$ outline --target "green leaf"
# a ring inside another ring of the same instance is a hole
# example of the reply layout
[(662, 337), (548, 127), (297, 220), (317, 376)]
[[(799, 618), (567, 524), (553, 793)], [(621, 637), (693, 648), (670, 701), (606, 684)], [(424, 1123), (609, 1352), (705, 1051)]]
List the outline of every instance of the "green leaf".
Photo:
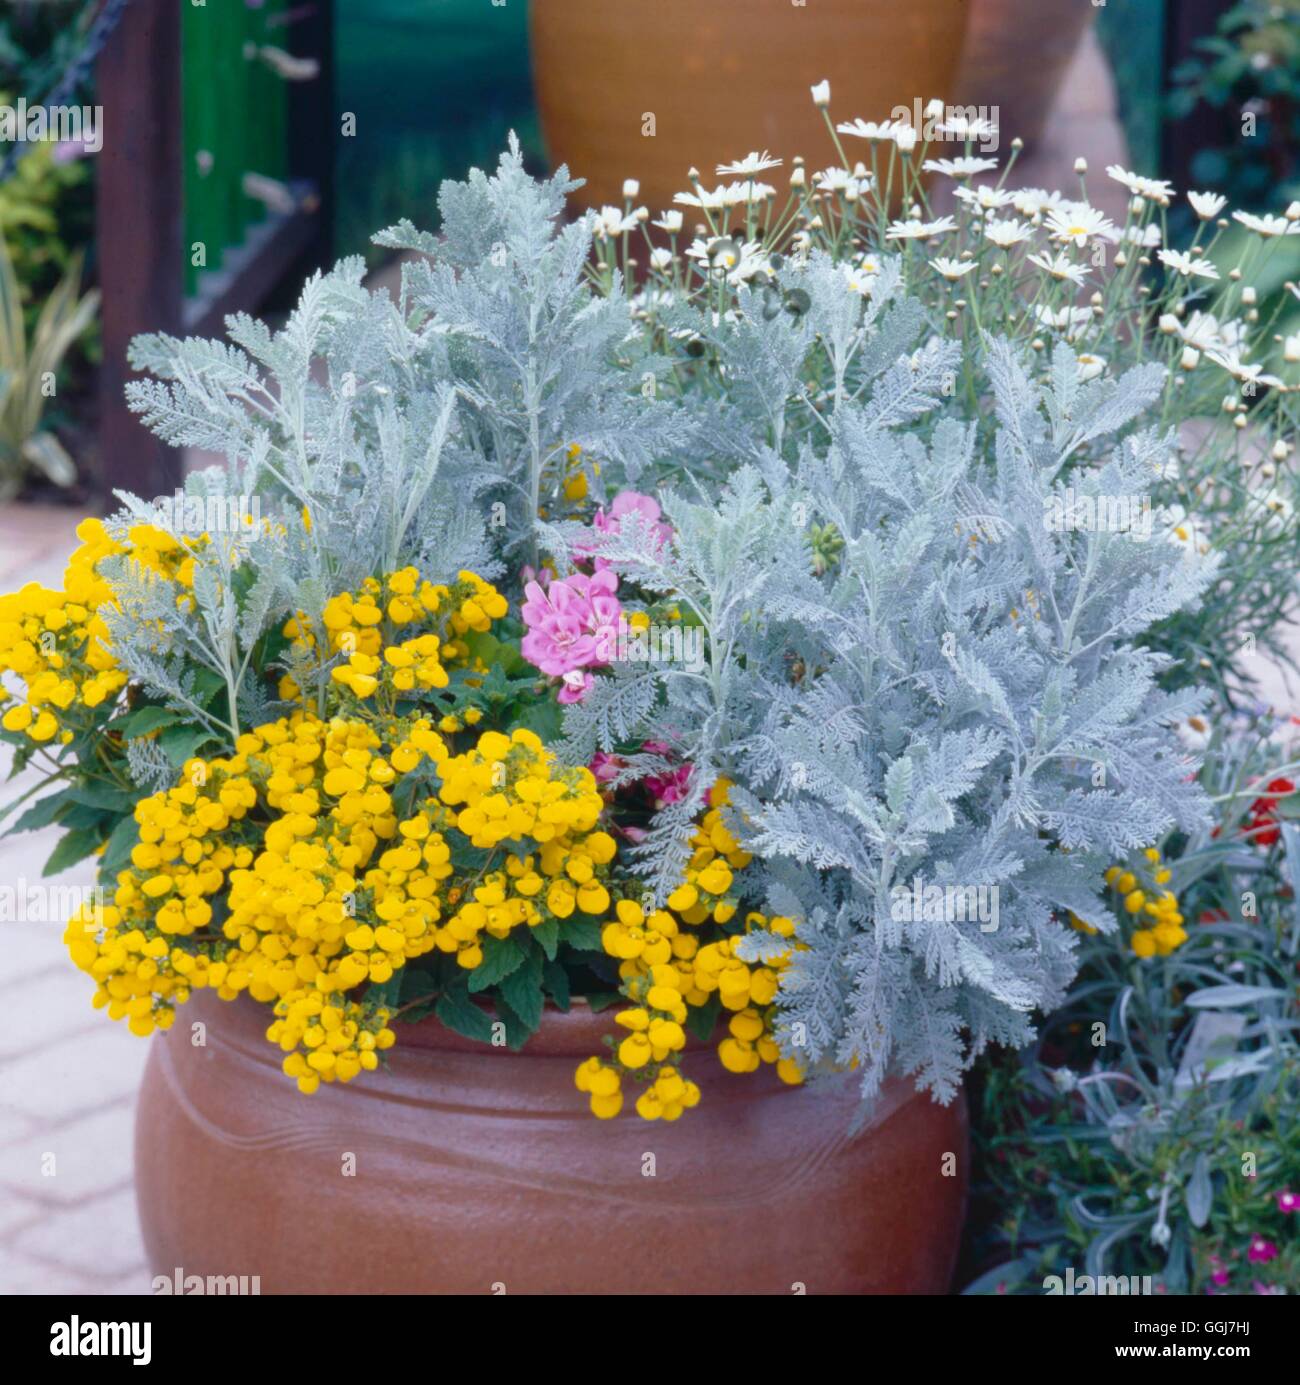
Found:
[(492, 1035), (492, 1021), (488, 1013), (470, 999), (466, 990), (462, 985), (445, 992), (434, 1007), (436, 1016), (446, 1027), (463, 1036), (481, 1042), (490, 1042)]
[(721, 1007), (719, 995), (713, 994), (701, 1007), (688, 1006), (685, 1026), (689, 1033), (703, 1042), (707, 1042), (711, 1038)]
[(39, 800), (27, 808), (9, 829), (10, 834), (35, 830), (51, 825), (57, 818), (61, 810), (72, 801), (73, 789), (69, 788)]
[(539, 943), (549, 961), (554, 961), (557, 952), (559, 939), (559, 926), (557, 921), (553, 919), (548, 919), (530, 929), (530, 935)]
[(186, 724), (168, 728), (161, 734), (159, 742), (170, 763), (178, 770), (191, 758), (195, 755), (201, 746), (218, 738), (206, 726)]
[(543, 741), (549, 744), (560, 739), (563, 720), (563, 709), (554, 697), (549, 696), (523, 708), (515, 721), (515, 725), (534, 731)]
[(365, 993), (367, 1000), (373, 1000), (377, 1006), (392, 1010), (397, 1007), (404, 982), (403, 973), (405, 967), (393, 973), (386, 982), (369, 985)]
[(540, 949), (534, 948), (527, 955), (523, 963), (504, 978), (498, 989), (501, 996), (532, 1034), (539, 1027), (544, 1003), (544, 993), (542, 987), (543, 956)]
[(586, 995), (586, 999), (591, 1010), (598, 1013), (622, 1001), (624, 997), (618, 992), (597, 992)]
[(183, 719), (180, 713), (165, 707), (149, 705), (137, 708), (125, 716), (115, 720), (105, 729), (120, 732), (125, 739), (133, 739), (145, 736), (155, 731), (181, 723)]
[(71, 792), (71, 800), (77, 804), (116, 814), (133, 812), (138, 796), (130, 791), (105, 784), (88, 783), (75, 787)]
[(579, 951), (594, 952), (601, 952), (601, 924), (596, 920), (575, 915), (559, 924), (560, 940)]
[(547, 960), (543, 967), (543, 982), (546, 993), (550, 995), (559, 1009), (567, 1013), (570, 1008), (570, 990), (568, 972), (562, 965), (552, 960)]
[(70, 832), (61, 839), (45, 864), (42, 873), (46, 877), (58, 874), (92, 854), (99, 846), (104, 838), (97, 832), (84, 829)]
[(499, 1021), (505, 1025), (507, 1047), (516, 1052), (522, 1049), (534, 1031), (499, 995), (496, 1001), (496, 1013)]
[(100, 861), (99, 870), (101, 878), (106, 882), (112, 881), (120, 870), (125, 869), (129, 862), (131, 852), (139, 841), (138, 825), (132, 816), (121, 818), (108, 839), (104, 854)]
[(483, 960), (469, 975), (468, 990), (474, 994), (497, 984), (520, 967), (525, 958), (525, 950), (510, 934), (503, 938), (488, 936), (483, 943)]

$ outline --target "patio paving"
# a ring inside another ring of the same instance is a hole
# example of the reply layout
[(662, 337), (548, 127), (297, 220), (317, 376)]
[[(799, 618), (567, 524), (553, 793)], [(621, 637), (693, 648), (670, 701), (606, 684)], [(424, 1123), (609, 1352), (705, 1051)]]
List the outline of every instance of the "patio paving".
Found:
[[(0, 977), (0, 1293), (148, 1293), (150, 1285), (134, 1204), (132, 1132), (135, 1097), (149, 1045), (91, 1009), (89, 982), (67, 962), (60, 923), (3, 923), (4, 967)], [(1061, 100), (1038, 150), (1021, 164), (1019, 182), (1050, 187), (1071, 186), (1073, 159), (1083, 153), (1094, 171), (1089, 185), (1100, 205), (1117, 189), (1104, 175), (1105, 164), (1125, 159), (1109, 72), (1094, 39), (1084, 42), (1063, 86)], [(0, 510), (0, 590), (11, 590), (29, 579), (56, 585), (73, 544), (77, 513), (63, 508), (9, 507)], [(34, 880), (59, 834), (53, 829), (0, 840), (0, 886)], [(1279, 671), (1262, 664), (1265, 699), (1290, 708), (1298, 705)], [(85, 864), (58, 878), (59, 885), (90, 885), (93, 872)], [(31, 781), (22, 775), (0, 792), (1, 804)], [(0, 774), (7, 770), (7, 752), (0, 750)]]

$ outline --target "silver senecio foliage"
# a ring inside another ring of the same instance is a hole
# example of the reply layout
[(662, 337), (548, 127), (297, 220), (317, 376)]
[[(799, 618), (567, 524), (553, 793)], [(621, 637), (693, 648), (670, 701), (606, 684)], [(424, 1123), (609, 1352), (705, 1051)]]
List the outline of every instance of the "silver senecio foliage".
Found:
[[(930, 333), (890, 259), (865, 299), (820, 252), (776, 264), (724, 312), (661, 304), (656, 320), (705, 351), (707, 388), (696, 388), (622, 288), (602, 295), (585, 274), (592, 243), (585, 222), (562, 223), (568, 173), (533, 181), (513, 143), (496, 173), (442, 186), (441, 237), (396, 226), (376, 240), (429, 256), (405, 265), (400, 302), (362, 288), (359, 260), (312, 279), (288, 324), (276, 334), (244, 316), (230, 320), (231, 345), (155, 337), (138, 342), (134, 362), (157, 378), (130, 386), (131, 403), (168, 442), (224, 452), (230, 464), (189, 484), (262, 494), (285, 515), (309, 511), (312, 524), (269, 525), (239, 552), (259, 596), (235, 612), (227, 584), (195, 585), (198, 623), (140, 591), (112, 632), (124, 667), (180, 707), (195, 701), (171, 665), (177, 647), (233, 689), (243, 724), (281, 709), (240, 682), (248, 648), (267, 627), (377, 572), (414, 562), (433, 581), (471, 565), (517, 596), (519, 564), (546, 556), (563, 574), (580, 538), (628, 583), (672, 598), (704, 635), (703, 666), (615, 664), (566, 715), (559, 755), (582, 764), (598, 749), (623, 751), (634, 773), (665, 763), (626, 744), (659, 739), (696, 767), (686, 799), (663, 808), (634, 859), (660, 899), (678, 884), (708, 787), (720, 775), (734, 782), (729, 820), (756, 861), (743, 876), (751, 905), (794, 917), (800, 945), (781, 984), (779, 1042), (812, 1070), (855, 1065), (867, 1097), (894, 1066), (945, 1102), (985, 1045), (1029, 1042), (1034, 1011), (1059, 1005), (1076, 969), (1069, 911), (1105, 931), (1115, 927), (1099, 889), (1113, 858), (1208, 820), (1195, 766), (1168, 728), (1203, 705), (1198, 693), (1157, 688), (1169, 660), (1142, 647), (1143, 631), (1200, 596), (1214, 565), (1139, 532), (1049, 526), (1043, 519), (1069, 483), (1074, 498), (1142, 494), (1170, 443), (1141, 420), (1164, 381), (1160, 366), (1084, 383), (1073, 350), (1059, 346), (1040, 380), (1006, 343), (988, 339), (976, 399), (951, 391), (960, 346)], [(616, 534), (537, 517), (557, 500), (556, 461), (574, 443), (601, 466), (590, 474), (597, 502), (626, 485), (659, 489), (672, 540), (627, 515)], [(949, 917), (899, 918), (894, 892), (915, 882), (997, 890), (996, 927)], [(742, 944), (751, 958), (787, 949), (786, 939), (758, 933)], [(814, 531), (836, 536), (833, 556), (814, 562)]]

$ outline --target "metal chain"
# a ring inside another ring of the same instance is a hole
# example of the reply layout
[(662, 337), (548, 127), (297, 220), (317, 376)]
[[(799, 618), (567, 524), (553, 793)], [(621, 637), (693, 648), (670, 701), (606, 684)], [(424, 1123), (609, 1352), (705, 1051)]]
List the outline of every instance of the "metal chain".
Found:
[[(77, 56), (66, 68), (63, 75), (39, 105), (49, 108), (63, 105), (76, 93), (88, 76), (107, 41), (117, 26), (131, 0), (108, 0), (92, 24), (85, 43)], [(24, 141), (16, 141), (0, 166), (0, 182), (6, 181), (29, 150)]]

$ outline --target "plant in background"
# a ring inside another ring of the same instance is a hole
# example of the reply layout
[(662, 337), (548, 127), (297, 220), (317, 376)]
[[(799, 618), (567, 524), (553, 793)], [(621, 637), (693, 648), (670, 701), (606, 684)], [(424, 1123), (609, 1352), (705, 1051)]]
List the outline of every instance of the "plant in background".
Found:
[[(1080, 976), (1065, 1006), (1047, 1020), (1040, 1038), (1020, 1055), (986, 1063), (976, 1079), (977, 1209), (968, 1259), (974, 1269), (989, 1265), (967, 1292), (1043, 1292), (1043, 1279), (1075, 1265), (1080, 1273), (1151, 1275), (1167, 1292), (1286, 1292), (1300, 1270), (1300, 1236), (1293, 1215), (1300, 1113), (1300, 932), (1294, 915), (1300, 858), (1293, 737), (1266, 719), (1217, 732), (1202, 776), (1220, 807), (1212, 830), (1171, 839), (1164, 866), (1186, 916), (1185, 939), (1168, 952), (1133, 952), (1097, 935), (1084, 943)], [(1279, 825), (1268, 843), (1249, 824), (1259, 786), (1277, 785), (1269, 800)]]
[(19, 492), (29, 470), (37, 470), (55, 484), (66, 487), (76, 480), (76, 467), (54, 433), (42, 421), (64, 356), (93, 320), (99, 297), (97, 290), (80, 295), (81, 261), (75, 257), (54, 291), (44, 303), (29, 334), (24, 318), (19, 285), (2, 238), (0, 238), (0, 499), (8, 499)]
[[(79, 253), (91, 242), (93, 214), (92, 193), (88, 162), (76, 157), (65, 157), (55, 145), (28, 146), (9, 177), (0, 182), (0, 236), (8, 248), (21, 295), (27, 329), (32, 330), (41, 307)], [(0, 92), (0, 105), (8, 99)]]
[(1175, 88), (1168, 99), (1172, 116), (1185, 117), (1203, 103), (1227, 113), (1237, 138), (1229, 147), (1199, 149), (1192, 166), (1197, 179), (1224, 191), (1233, 202), (1256, 211), (1300, 195), (1300, 171), (1295, 154), (1300, 144), (1300, 5), (1294, 0), (1246, 0), (1225, 10), (1218, 19), (1214, 35), (1197, 41), (1198, 54), (1173, 72)]

